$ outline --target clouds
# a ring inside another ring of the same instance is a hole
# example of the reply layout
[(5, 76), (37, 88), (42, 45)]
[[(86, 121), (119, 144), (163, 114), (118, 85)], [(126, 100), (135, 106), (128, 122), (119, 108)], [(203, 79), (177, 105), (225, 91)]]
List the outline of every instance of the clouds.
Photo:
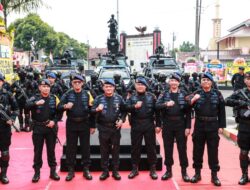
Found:
[[(172, 39), (171, 35), (174, 31), (176, 34), (176, 44), (178, 45), (184, 41), (190, 41), (194, 44), (195, 18), (195, 0), (124, 0), (119, 0), (119, 30), (124, 31), (128, 34), (137, 34), (137, 31), (133, 28), (136, 26), (147, 26), (147, 32), (152, 32), (156, 26), (160, 28), (162, 32), (162, 39), (165, 46), (169, 43), (171, 44)], [(117, 14), (117, 0), (73, 0), (69, 1), (63, 0), (45, 0), (51, 7), (51, 9), (42, 8), (38, 12), (43, 20), (53, 26), (56, 31), (62, 31), (82, 42), (89, 42), (92, 47), (106, 47), (106, 43), (108, 32), (107, 22), (112, 14)], [(250, 7), (250, 0), (220, 0), (221, 7), (222, 29), (222, 34), (227, 34), (226, 30), (250, 17), (248, 8)], [(215, 17), (214, 0), (203, 0), (203, 5), (201, 29), (201, 47), (206, 48), (208, 44), (209, 40), (212, 36), (212, 23), (211, 19)], [(8, 21), (12, 21), (21, 15), (14, 15), (12, 14)]]

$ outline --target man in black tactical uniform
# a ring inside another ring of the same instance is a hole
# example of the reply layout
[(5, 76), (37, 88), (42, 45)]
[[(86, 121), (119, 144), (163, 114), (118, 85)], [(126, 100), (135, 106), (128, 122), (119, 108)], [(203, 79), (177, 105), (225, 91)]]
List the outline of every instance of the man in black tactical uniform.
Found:
[(92, 73), (90, 77), (90, 81), (87, 82), (87, 86), (89, 87), (90, 92), (93, 97), (94, 98), (95, 98), (99, 95), (101, 94), (101, 85), (99, 81), (98, 80), (98, 74), (94, 72), (95, 73)]
[(9, 181), (6, 175), (7, 173), (7, 169), (9, 165), (10, 156), (9, 151), (9, 147), (11, 144), (11, 135), (12, 135), (10, 126), (12, 125), (19, 113), (18, 106), (15, 97), (9, 92), (5, 89), (3, 87), (4, 81), (4, 77), (0, 75), (0, 109), (4, 110), (12, 119), (12, 120), (5, 121), (7, 120), (1, 114), (0, 119), (0, 149), (1, 153), (0, 162), (1, 171), (0, 176), (0, 180), (3, 184), (7, 184), (10, 182)]
[(183, 73), (181, 82), (180, 83), (179, 89), (180, 88), (182, 90), (186, 91), (187, 94), (191, 94), (192, 92), (192, 83), (190, 79), (190, 74), (188, 73)]
[(166, 74), (162, 73), (160, 75), (159, 73), (159, 78), (157, 83), (156, 83), (152, 89), (153, 93), (157, 96), (155, 97), (159, 97), (160, 94), (165, 91), (169, 89), (169, 85), (166, 81), (167, 77)]
[(135, 82), (135, 80), (137, 76), (137, 72), (134, 72), (130, 74), (131, 79), (128, 84), (126, 88), (127, 94), (127, 95), (131, 95), (134, 91), (135, 93), (135, 86), (134, 88)]
[(250, 72), (245, 73), (245, 77), (244, 81), (247, 87), (239, 90), (235, 92), (224, 101), (226, 101), (226, 105), (229, 106), (234, 107), (235, 109), (238, 113), (238, 122), (239, 120), (238, 130), (237, 141), (240, 148), (240, 153), (239, 157), (240, 161), (240, 165), (242, 172), (242, 176), (238, 183), (241, 185), (245, 185), (249, 182), (248, 173), (248, 166), (249, 160), (248, 156), (250, 149), (250, 112), (249, 108), (250, 104)]
[(68, 174), (66, 177), (66, 181), (70, 181), (74, 178), (75, 174), (74, 173), (77, 148), (78, 138), (80, 139), (80, 143), (81, 151), (83, 166), (83, 177), (88, 180), (92, 180), (92, 177), (89, 171), (90, 161), (90, 132), (92, 135), (95, 131), (94, 118), (90, 115), (91, 108), (93, 101), (92, 97), (88, 91), (82, 89), (85, 82), (85, 79), (81, 75), (75, 74), (72, 77), (72, 85), (73, 89), (69, 90), (62, 97), (58, 109), (61, 111), (66, 111), (67, 115), (66, 126), (66, 138), (67, 142), (66, 149), (66, 155), (68, 167)]
[(57, 181), (61, 179), (56, 172), (56, 165), (55, 148), (57, 137), (57, 121), (60, 120), (57, 113), (57, 106), (59, 99), (55, 96), (50, 94), (50, 82), (46, 79), (42, 79), (39, 84), (39, 88), (40, 94), (33, 96), (27, 101), (26, 106), (31, 112), (32, 118), (32, 122), (33, 130), (32, 139), (34, 147), (34, 162), (33, 166), (35, 173), (32, 179), (32, 182), (35, 183), (39, 181), (40, 177), (40, 170), (43, 163), (42, 156), (44, 141), (46, 145), (47, 151), (47, 156), (48, 164), (50, 168), (50, 178)]
[(122, 124), (125, 120), (126, 116), (125, 107), (125, 103), (122, 97), (114, 92), (115, 90), (115, 84), (113, 79), (106, 79), (103, 83), (104, 94), (97, 97), (94, 102), (94, 106), (92, 108), (92, 112), (96, 114), (96, 125), (99, 131), (99, 135), (101, 158), (101, 165), (103, 172), (100, 177), (100, 180), (106, 180), (109, 176), (109, 155), (112, 151), (112, 159), (113, 171), (112, 176), (116, 180), (122, 179), (118, 172), (119, 168), (119, 156), (120, 144), (121, 132), (120, 132)]
[(174, 143), (175, 139), (176, 139), (181, 169), (182, 177), (185, 182), (189, 182), (190, 180), (186, 170), (188, 166), (187, 149), (187, 136), (189, 135), (191, 126), (191, 120), (190, 107), (185, 99), (187, 92), (179, 89), (181, 78), (176, 74), (171, 74), (169, 80), (169, 85), (170, 87), (169, 91), (166, 91), (161, 94), (157, 101), (156, 106), (157, 109), (161, 110), (161, 117), (163, 125), (162, 134), (164, 144), (165, 156), (165, 163), (167, 171), (165, 173), (162, 177), (162, 180), (166, 180), (172, 177), (172, 165), (174, 164), (173, 155), (173, 151)]
[(130, 180), (139, 174), (138, 169), (140, 158), (142, 141), (144, 137), (144, 139), (147, 150), (147, 155), (150, 168), (150, 175), (152, 179), (157, 179), (158, 177), (156, 173), (156, 166), (157, 162), (156, 151), (156, 139), (155, 132), (159, 133), (161, 129), (160, 126), (159, 114), (157, 113), (155, 108), (156, 98), (152, 93), (146, 92), (148, 85), (144, 77), (138, 77), (135, 82), (136, 93), (132, 94), (132, 96), (128, 99), (126, 103), (127, 111), (131, 113), (131, 121), (130, 119), (131, 127), (131, 144), (132, 166), (132, 170), (128, 177)]
[[(24, 69), (20, 69), (18, 72), (19, 80), (16, 81), (11, 85), (11, 89), (14, 94), (15, 92), (15, 97), (17, 101), (20, 112), (19, 113), (18, 120), (19, 118), (20, 130), (23, 131), (30, 131), (28, 130), (29, 126), (29, 123), (30, 115), (28, 110), (26, 109), (25, 108), (26, 101), (28, 100), (28, 97), (26, 93), (26, 76), (27, 74)], [(23, 125), (23, 119), (25, 123), (25, 128)], [(23, 117), (23, 112), (25, 116), (25, 120)]]
[[(9, 82), (5, 81), (4, 81), (3, 88), (7, 90), (7, 91), (11, 91), (11, 86)], [(0, 73), (0, 77), (4, 79), (5, 80), (5, 77), (3, 73)]]
[(121, 75), (117, 73), (115, 73), (113, 77), (114, 78), (115, 86), (115, 90), (117, 94), (118, 94), (124, 98), (126, 98), (126, 87), (124, 83), (121, 79)]
[[(30, 73), (27, 73), (25, 85), (25, 91), (29, 99), (31, 97), (38, 92), (38, 82), (34, 80), (34, 76), (33, 72), (28, 72)], [(25, 117), (25, 119), (29, 120), (28, 124), (25, 125), (25, 130), (26, 132), (30, 132), (32, 129), (30, 116), (30, 112), (25, 108), (26, 112)]]
[(41, 76), (40, 75), (41, 73), (37, 70), (36, 69), (33, 71), (34, 79), (36, 82), (39, 82)]
[(244, 69), (246, 68), (242, 67), (239, 67), (239, 72), (233, 75), (232, 79), (231, 80), (232, 85), (234, 89), (234, 91), (236, 91), (240, 89), (242, 89), (246, 86), (244, 82)]
[(219, 137), (218, 133), (222, 133), (224, 128), (226, 127), (225, 104), (223, 97), (220, 91), (212, 88), (213, 80), (213, 76), (209, 73), (204, 73), (201, 77), (201, 89), (195, 92), (189, 97), (190, 103), (194, 108), (195, 112), (195, 123), (193, 135), (193, 166), (195, 169), (195, 174), (191, 180), (192, 183), (196, 183), (201, 180), (201, 170), (203, 161), (203, 157), (205, 144), (207, 144), (208, 154), (208, 159), (209, 167), (211, 170), (211, 182), (216, 186), (220, 186), (221, 183), (217, 176), (217, 173), (220, 169), (218, 157)]
[(51, 72), (47, 74), (47, 77), (50, 82), (51, 88), (50, 93), (57, 96), (58, 98), (62, 98), (61, 97), (63, 94), (63, 90), (60, 85), (56, 82), (57, 77), (55, 73)]
[(200, 83), (198, 79), (198, 73), (194, 72), (193, 74), (192, 72), (192, 92), (193, 92), (199, 89), (200, 87)]

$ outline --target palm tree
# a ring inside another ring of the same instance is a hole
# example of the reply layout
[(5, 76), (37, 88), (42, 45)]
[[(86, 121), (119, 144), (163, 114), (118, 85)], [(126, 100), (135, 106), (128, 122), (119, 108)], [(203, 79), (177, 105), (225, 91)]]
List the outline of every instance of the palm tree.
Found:
[(37, 10), (39, 8), (43, 6), (48, 6), (42, 1), (44, 0), (0, 0), (0, 2), (3, 6), (3, 11), (5, 24), (6, 30), (7, 28), (7, 18), (10, 13), (13, 12), (19, 13), (24, 12), (29, 12), (33, 10)]

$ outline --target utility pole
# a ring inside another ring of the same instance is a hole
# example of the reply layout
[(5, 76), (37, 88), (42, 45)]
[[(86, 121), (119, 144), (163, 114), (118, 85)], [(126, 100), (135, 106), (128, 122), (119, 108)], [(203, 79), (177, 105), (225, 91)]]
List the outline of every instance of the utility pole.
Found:
[(173, 31), (172, 44), (172, 56), (175, 57), (174, 42), (175, 44), (176, 38), (175, 33)]
[(174, 50), (174, 43), (176, 39), (175, 33), (173, 31), (172, 44), (172, 50)]

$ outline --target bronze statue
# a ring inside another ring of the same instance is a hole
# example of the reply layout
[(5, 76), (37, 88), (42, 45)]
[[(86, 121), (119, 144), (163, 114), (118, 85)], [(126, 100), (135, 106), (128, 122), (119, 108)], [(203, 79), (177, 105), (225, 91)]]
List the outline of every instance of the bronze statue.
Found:
[(109, 29), (110, 34), (110, 38), (116, 38), (117, 34), (117, 28), (118, 24), (116, 20), (115, 21), (114, 16), (112, 13), (110, 20), (107, 22), (111, 24), (109, 24), (110, 31)]

